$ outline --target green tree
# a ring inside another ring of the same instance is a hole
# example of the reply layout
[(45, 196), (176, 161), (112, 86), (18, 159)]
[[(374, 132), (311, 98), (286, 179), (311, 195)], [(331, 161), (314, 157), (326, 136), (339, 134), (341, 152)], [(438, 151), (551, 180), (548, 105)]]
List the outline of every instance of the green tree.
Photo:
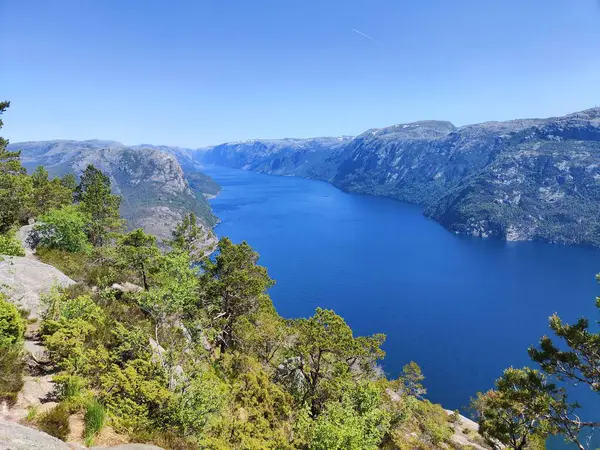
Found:
[(39, 219), (39, 223), (35, 225), (34, 230), (37, 236), (38, 245), (49, 248), (64, 250), (68, 252), (85, 252), (89, 251), (90, 247), (87, 236), (84, 230), (86, 225), (90, 219), (88, 214), (82, 211), (78, 205), (69, 205), (58, 209), (54, 209), (43, 215)]
[[(588, 318), (581, 318), (573, 324), (565, 324), (556, 313), (549, 318), (550, 327), (561, 343), (557, 344), (548, 336), (544, 336), (540, 339), (538, 347), (529, 347), (529, 354), (533, 361), (538, 362), (544, 372), (567, 384), (576, 385), (586, 385), (593, 391), (600, 394), (600, 333), (590, 329)], [(570, 441), (576, 444), (580, 449), (584, 448), (579, 435), (583, 429), (600, 427), (600, 421), (585, 421), (574, 413), (578, 405), (568, 405), (565, 394), (564, 398), (552, 411), (550, 419), (561, 433)], [(596, 305), (600, 310), (600, 298), (596, 298)], [(600, 281), (600, 275), (596, 278)]]
[(198, 226), (198, 222), (195, 213), (191, 212), (185, 215), (181, 222), (177, 224), (176, 228), (172, 231), (173, 239), (171, 242), (172, 247), (183, 251), (189, 253), (192, 257), (197, 258), (202, 256), (200, 253), (199, 244), (205, 236), (205, 234), (202, 227)]
[(290, 336), (290, 330), (285, 321), (276, 311), (273, 305), (272, 301), (268, 295), (263, 295), (259, 297), (259, 305), (257, 311), (252, 314), (241, 317), (235, 329), (235, 333), (239, 338), (241, 351), (246, 354), (253, 355), (261, 362), (267, 365), (274, 366), (278, 365), (280, 361), (279, 355), (281, 355), (291, 339)]
[(77, 188), (77, 179), (75, 175), (71, 173), (65, 175), (60, 179), (61, 185), (70, 190), (74, 194)]
[[(556, 313), (550, 317), (550, 327), (556, 336), (562, 341), (564, 350), (557, 346), (550, 337), (544, 336), (540, 339), (539, 347), (529, 347), (529, 354), (532, 359), (539, 364), (546, 373), (556, 376), (560, 380), (575, 383), (581, 383), (587, 385), (594, 391), (600, 393), (600, 333), (590, 330), (588, 318), (582, 318), (572, 325), (564, 323)], [(600, 297), (595, 302), (600, 311)]]
[[(14, 225), (20, 223), (26, 219), (31, 206), (33, 190), (31, 178), (27, 176), (25, 168), (21, 165), (20, 158), (20, 152), (7, 151), (9, 141), (0, 136), (0, 232), (5, 232)], [(10, 106), (10, 102), (0, 102), (0, 116)], [(2, 119), (0, 119), (0, 130), (3, 125)]]
[(521, 450), (526, 449), (540, 440), (557, 431), (549, 418), (552, 411), (560, 402), (557, 398), (559, 392), (556, 386), (548, 383), (544, 375), (538, 371), (529, 368), (517, 369), (510, 368), (505, 371), (502, 377), (496, 381), (496, 389), (479, 395), (473, 402), (473, 407), (478, 417), (479, 423), (479, 432), (494, 449), (499, 449), (507, 447), (513, 450)]
[(25, 324), (16, 306), (6, 300), (4, 296), (0, 293), (0, 348), (7, 348), (22, 340), (25, 329)]
[(326, 404), (324, 412), (313, 421), (307, 423), (308, 444), (307, 448), (311, 450), (377, 450), (390, 425), (390, 415), (381, 407), (380, 394), (376, 387), (369, 383), (363, 383), (353, 387), (344, 393), (341, 401), (336, 401)]
[(16, 237), (14, 229), (10, 229), (5, 233), (0, 235), (0, 255), (15, 256), (25, 256), (25, 251), (21, 243)]
[(143, 284), (144, 290), (148, 291), (150, 286), (149, 281), (150, 273), (156, 265), (160, 256), (160, 251), (157, 246), (155, 237), (147, 234), (141, 229), (137, 229), (122, 236), (119, 241), (117, 247), (117, 251), (121, 259), (121, 263), (124, 268), (134, 270)]
[(259, 297), (275, 283), (268, 275), (265, 267), (257, 265), (259, 255), (245, 242), (234, 244), (227, 237), (219, 240), (218, 253), (214, 261), (207, 259), (202, 262), (203, 275), (202, 280), (201, 302), (207, 312), (211, 326), (216, 332), (216, 341), (222, 353), (233, 348), (239, 340), (234, 331), (240, 318), (256, 311), (259, 305)]
[(102, 246), (107, 237), (110, 233), (120, 231), (123, 227), (123, 221), (120, 217), (119, 212), (121, 197), (111, 193), (111, 185), (109, 177), (92, 165), (88, 165), (81, 175), (79, 184), (75, 192), (75, 199), (80, 203), (82, 210), (89, 215), (91, 219), (86, 228), (90, 241), (93, 246)]
[[(183, 313), (190, 305), (194, 304), (197, 298), (199, 282), (197, 268), (193, 267), (188, 253), (172, 252), (164, 255), (160, 255), (157, 248), (151, 246), (144, 248), (144, 255), (138, 255), (138, 267), (143, 280), (143, 272), (146, 272), (146, 286), (150, 287), (139, 296), (140, 305), (153, 319), (155, 326), (155, 341), (160, 344), (159, 331), (169, 325), (173, 325), (182, 319)], [(166, 332), (167, 336), (175, 337), (173, 333)], [(140, 248), (136, 248), (132, 253), (139, 252)]]
[(53, 209), (57, 209), (72, 203), (73, 195), (73, 190), (63, 184), (63, 180), (59, 178), (54, 178), (50, 180), (46, 169), (42, 166), (38, 166), (31, 176), (33, 187), (33, 211), (34, 215), (39, 215), (44, 214)]
[(343, 319), (331, 310), (318, 308), (313, 318), (296, 320), (295, 326), (297, 333), (295, 343), (290, 350), (288, 365), (284, 370), (282, 376), (284, 380), (292, 380), (296, 385), (299, 378), (301, 382), (298, 393), (302, 403), (310, 402), (312, 415), (317, 416), (330, 398), (338, 396), (348, 382), (362, 378), (370, 378), (376, 361), (385, 355), (381, 347), (385, 339), (385, 335), (379, 334), (367, 337), (354, 337), (350, 328)]

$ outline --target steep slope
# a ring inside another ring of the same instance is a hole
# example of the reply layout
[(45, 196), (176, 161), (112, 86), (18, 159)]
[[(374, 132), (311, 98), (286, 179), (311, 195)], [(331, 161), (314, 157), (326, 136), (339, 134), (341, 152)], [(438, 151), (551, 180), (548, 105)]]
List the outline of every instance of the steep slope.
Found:
[(129, 228), (141, 227), (161, 238), (169, 237), (174, 224), (180, 220), (187, 211), (194, 211), (208, 227), (213, 226), (216, 220), (203, 194), (194, 192), (190, 188), (180, 164), (173, 155), (160, 150), (143, 148), (131, 148), (112, 141), (49, 141), (47, 142), (30, 142), (11, 144), (10, 148), (22, 150), (22, 163), (30, 170), (39, 165), (44, 165), (52, 175), (59, 175), (70, 172), (81, 173), (89, 163), (95, 165), (110, 177), (114, 192), (123, 196), (121, 214), (127, 219)]
[(494, 236), (510, 240), (530, 240), (534, 239), (569, 244), (600, 245), (600, 109), (596, 108), (560, 118), (541, 121), (530, 127), (498, 138), (496, 145), (497, 155), (486, 167), (463, 180), (460, 184), (426, 209), (425, 213), (455, 232), (484, 236)]
[(600, 246), (600, 228), (597, 224), (600, 218), (600, 108), (596, 108), (562, 117), (545, 119), (529, 119), (477, 124), (457, 128), (449, 122), (425, 121), (369, 130), (353, 139), (344, 138), (334, 146), (335, 137), (311, 140), (258, 140), (217, 146), (199, 151), (197, 159), (203, 162), (268, 173), (301, 176), (326, 180), (346, 191), (391, 197), (403, 201), (425, 205), (425, 213), (453, 232), (515, 240), (537, 239), (554, 242)]

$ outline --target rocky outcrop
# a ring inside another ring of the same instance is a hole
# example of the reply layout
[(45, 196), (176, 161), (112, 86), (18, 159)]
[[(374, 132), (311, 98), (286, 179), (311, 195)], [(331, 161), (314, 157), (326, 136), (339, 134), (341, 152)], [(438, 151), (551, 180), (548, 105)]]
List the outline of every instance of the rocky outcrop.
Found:
[[(41, 431), (18, 424), (0, 420), (0, 450), (66, 450), (83, 449), (83, 446), (76, 444), (68, 444)], [(117, 446), (105, 447), (92, 447), (92, 449), (101, 449), (103, 448), (117, 450), (162, 450), (161, 448), (153, 445), (143, 444), (122, 444)]]
[(4, 293), (8, 298), (20, 308), (30, 311), (30, 317), (35, 318), (39, 317), (41, 308), (40, 301), (40, 295), (49, 292), (53, 286), (65, 287), (76, 283), (60, 271), (52, 266), (30, 258), (24, 257), (2, 256), (0, 259), (0, 292)]

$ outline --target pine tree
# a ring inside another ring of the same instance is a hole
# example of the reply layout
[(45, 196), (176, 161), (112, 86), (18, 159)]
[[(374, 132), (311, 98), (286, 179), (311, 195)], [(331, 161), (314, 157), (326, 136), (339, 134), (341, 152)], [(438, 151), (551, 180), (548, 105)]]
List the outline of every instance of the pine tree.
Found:
[(75, 199), (80, 203), (82, 211), (90, 215), (91, 221), (88, 225), (86, 230), (88, 234), (90, 242), (96, 247), (102, 245), (110, 233), (121, 231), (123, 227), (123, 221), (120, 217), (119, 212), (121, 197), (111, 193), (111, 185), (109, 177), (90, 164), (81, 175), (79, 184), (75, 192)]
[[(31, 178), (27, 176), (25, 168), (21, 164), (19, 151), (9, 151), (7, 148), (9, 141), (0, 136), (0, 232), (6, 232), (10, 227), (23, 221), (27, 218), (31, 206), (33, 189)], [(5, 101), (0, 103), (0, 116), (10, 106), (10, 102)], [(3, 122), (0, 118), (0, 130), (3, 126)]]

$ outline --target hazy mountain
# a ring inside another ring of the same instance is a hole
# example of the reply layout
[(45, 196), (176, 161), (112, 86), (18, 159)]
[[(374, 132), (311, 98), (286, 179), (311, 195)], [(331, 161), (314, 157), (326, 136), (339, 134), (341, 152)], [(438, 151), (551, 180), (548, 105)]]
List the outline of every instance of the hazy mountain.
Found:
[[(186, 211), (194, 211), (208, 227), (217, 222), (203, 194), (190, 188), (178, 159), (174, 156), (175, 152), (167, 152), (143, 146), (129, 147), (115, 141), (59, 141), (27, 142), (11, 144), (9, 148), (22, 150), (22, 162), (30, 171), (38, 165), (44, 165), (51, 175), (60, 175), (70, 172), (78, 174), (89, 164), (95, 165), (110, 177), (114, 192), (123, 196), (121, 213), (127, 220), (130, 228), (142, 227), (149, 232), (163, 238), (170, 237), (170, 232)], [(211, 194), (216, 189), (211, 185)]]

